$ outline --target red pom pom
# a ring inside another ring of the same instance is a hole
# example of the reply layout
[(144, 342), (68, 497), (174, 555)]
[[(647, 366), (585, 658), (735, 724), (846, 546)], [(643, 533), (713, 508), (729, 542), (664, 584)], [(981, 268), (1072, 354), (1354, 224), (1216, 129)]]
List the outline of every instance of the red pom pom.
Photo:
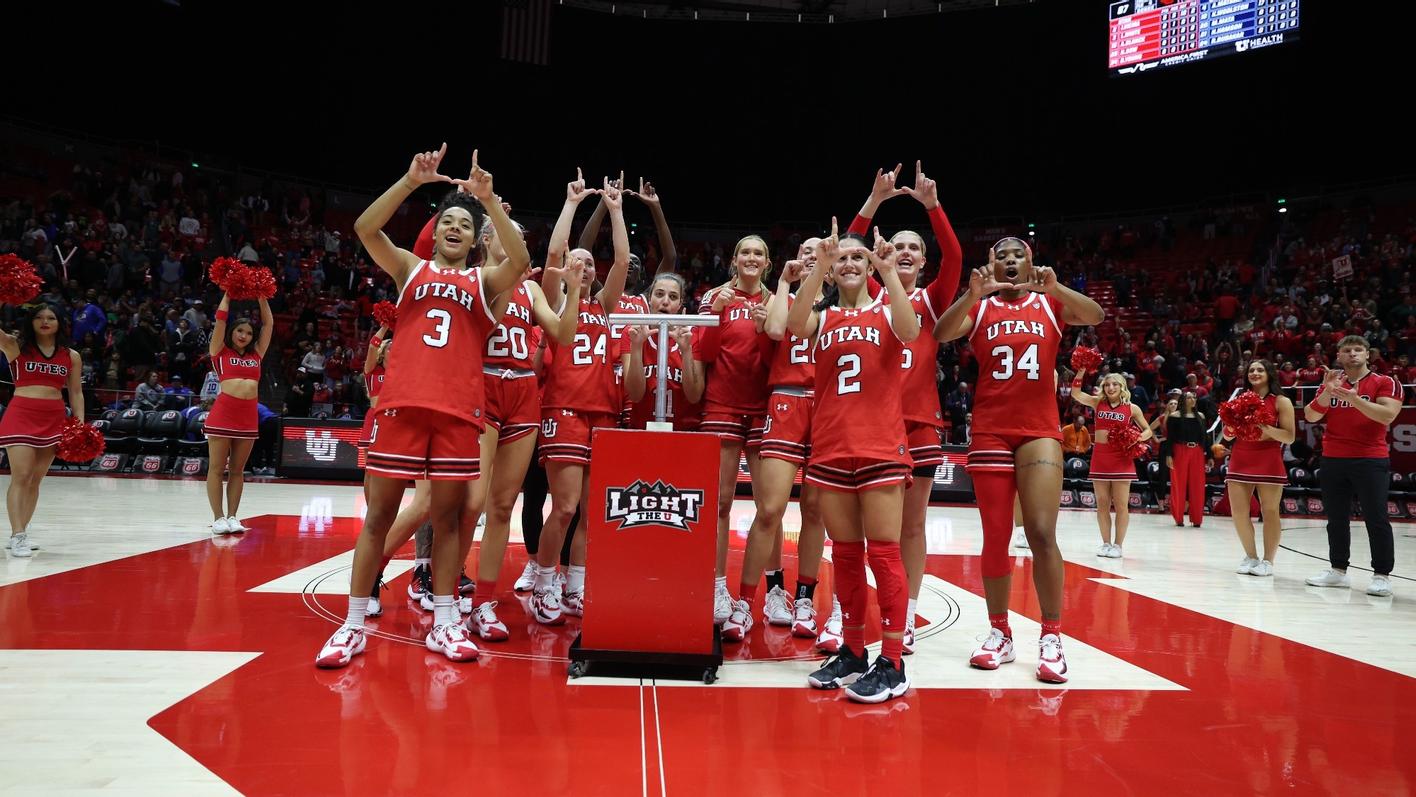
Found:
[(39, 294), (43, 283), (32, 264), (13, 254), (0, 255), (0, 303), (14, 305), (25, 304)]
[(57, 453), (60, 459), (72, 463), (88, 462), (102, 454), (105, 448), (105, 442), (102, 433), (96, 428), (76, 418), (68, 418), (63, 427)]
[(232, 300), (269, 299), (276, 294), (276, 282), (270, 271), (262, 267), (250, 267), (232, 258), (222, 257), (212, 262), (209, 267), (209, 276)]
[(1261, 426), (1272, 426), (1276, 421), (1275, 412), (1253, 391), (1245, 391), (1233, 399), (1222, 403), (1219, 408), (1219, 414), (1224, 426), (1233, 432), (1238, 440), (1255, 441), (1262, 439)]
[(247, 280), (243, 296), (237, 296), (232, 298), (249, 299), (271, 299), (277, 291), (277, 286), (274, 277), (270, 271), (263, 267), (249, 267), (247, 271)]
[(1088, 347), (1078, 346), (1073, 349), (1071, 356), (1071, 367), (1076, 371), (1096, 371), (1103, 361), (1103, 356), (1098, 350)]
[(247, 267), (236, 259), (228, 257), (220, 257), (211, 262), (208, 267), (208, 275), (213, 283), (225, 290), (228, 277), (233, 270), (242, 270)]
[(395, 327), (397, 315), (397, 309), (395, 305), (388, 301), (384, 300), (375, 304), (372, 309), (372, 314), (374, 319), (378, 326), (385, 327), (392, 331)]
[(1129, 424), (1108, 431), (1108, 444), (1118, 448), (1134, 459), (1144, 455), (1149, 449), (1148, 444), (1140, 440), (1142, 432), (1133, 424)]

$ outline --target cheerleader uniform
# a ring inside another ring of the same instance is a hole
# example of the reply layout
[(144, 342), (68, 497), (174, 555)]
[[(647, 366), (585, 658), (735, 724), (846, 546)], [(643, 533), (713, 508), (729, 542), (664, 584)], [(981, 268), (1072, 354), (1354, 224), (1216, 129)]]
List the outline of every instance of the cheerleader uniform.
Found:
[[(1245, 484), (1287, 484), (1287, 474), (1282, 457), (1282, 444), (1269, 438), (1255, 441), (1235, 440), (1229, 458), (1226, 482), (1235, 482)], [(1276, 394), (1271, 393), (1264, 397), (1264, 403), (1277, 418)]]
[[(241, 399), (224, 392), (220, 392), (204, 424), (204, 434), (209, 439), (214, 437), (255, 440), (259, 438), (258, 398)], [(228, 347), (223, 349), (213, 360), (213, 368), (222, 382), (232, 379), (242, 379), (259, 380), (261, 371), (261, 356), (253, 350), (241, 355)]]
[[(14, 396), (0, 419), (0, 447), (23, 446), (34, 448), (47, 448), (58, 445), (66, 418), (66, 408), (62, 398), (47, 399), (22, 396)], [(45, 357), (36, 346), (31, 346), (20, 354), (10, 365), (15, 387), (41, 386), (63, 390), (67, 388), (72, 360), (71, 349), (58, 346), (50, 357)]]
[(1132, 404), (1128, 403), (1112, 407), (1103, 397), (1095, 409), (1096, 432), (1107, 431), (1109, 442), (1094, 446), (1088, 477), (1093, 481), (1122, 481), (1129, 482), (1136, 479), (1135, 460), (1115, 442), (1117, 430), (1132, 425)]

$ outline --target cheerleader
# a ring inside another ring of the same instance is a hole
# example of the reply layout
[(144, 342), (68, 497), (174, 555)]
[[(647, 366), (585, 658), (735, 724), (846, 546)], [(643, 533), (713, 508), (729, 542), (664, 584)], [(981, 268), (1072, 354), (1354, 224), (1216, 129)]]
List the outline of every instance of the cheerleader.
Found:
[[(811, 340), (815, 363), (815, 405), (806, 480), (822, 489), (820, 511), (833, 544), (833, 568), (842, 611), (844, 641), (836, 655), (807, 679), (810, 686), (823, 689), (847, 688), (847, 697), (857, 702), (878, 703), (904, 695), (910, 684), (902, 659), (908, 588), (899, 546), (905, 490), (912, 477), (901, 395), (904, 380), (899, 364), (905, 348), (920, 332), (919, 322), (894, 267), (899, 252), (876, 234), (876, 248), (868, 249), (859, 238), (842, 248), (833, 218), (831, 235), (815, 245), (817, 265), (803, 282), (801, 293), (816, 296), (829, 269), (838, 295), (835, 306), (798, 301), (788, 311), (787, 327), (795, 337)], [(868, 597), (865, 570), (867, 557), (876, 581), (883, 642), (881, 652), (873, 664), (866, 660), (864, 629)], [(871, 298), (867, 279), (873, 268), (886, 286), (888, 306)], [(745, 610), (741, 599), (734, 605), (734, 619)]]
[[(1277, 426), (1259, 426), (1259, 440), (1236, 440), (1237, 432), (1226, 425), (1223, 430), (1224, 440), (1233, 442), (1227, 468), (1226, 483), (1231, 515), (1245, 555), (1236, 573), (1270, 578), (1274, 573), (1273, 562), (1280, 544), (1281, 530), (1281, 499), (1287, 476), (1282, 457), (1282, 446), (1290, 444), (1295, 440), (1295, 414), (1292, 401), (1276, 392), (1278, 388), (1277, 372), (1268, 360), (1253, 359), (1246, 368), (1247, 389), (1258, 395), (1276, 416)], [(1250, 514), (1251, 500), (1257, 491), (1264, 528), (1262, 560), (1256, 547), (1256, 533)]]
[[(368, 399), (368, 405), (357, 446), (361, 455), (366, 455), (369, 446), (375, 420), (379, 394), (381, 393), (385, 377), (385, 369), (384, 365), (388, 348), (391, 344), (391, 334), (387, 327), (381, 326), (370, 340), (363, 368), (363, 382)], [(370, 474), (366, 471), (364, 481), (364, 492), (367, 501)]]
[(1061, 640), (1064, 564), (1055, 539), (1063, 475), (1061, 432), (1053, 367), (1061, 344), (1063, 324), (1097, 325), (1105, 316), (1097, 302), (1060, 284), (1051, 268), (1033, 266), (1031, 248), (1020, 239), (1009, 237), (990, 247), (990, 265), (971, 272), (968, 291), (951, 305), (934, 328), (940, 343), (967, 336), (980, 365), (967, 467), (974, 483), (984, 533), (982, 572), (991, 628), (988, 637), (969, 659), (972, 666), (991, 670), (1016, 659), (1008, 618), (1012, 569), (1008, 553), (1015, 496), (1020, 500), (1025, 530), (1033, 556), (1033, 572), (1042, 618), (1037, 677), (1046, 683), (1066, 682), (1067, 668)]
[[(217, 310), (209, 348), (213, 368), (220, 380), (220, 391), (205, 421), (204, 432), (207, 438), (210, 459), (206, 485), (208, 499), (214, 519), (211, 525), (212, 534), (219, 535), (249, 531), (237, 518), (244, 484), (244, 469), (254, 442), (259, 438), (258, 391), (262, 362), (274, 330), (273, 315), (265, 298), (259, 299), (260, 327), (258, 334), (249, 318), (241, 317), (228, 324), (230, 297), (225, 294)], [(227, 511), (223, 511), (223, 471), (230, 468), (224, 491)]]
[(66, 312), (46, 302), (36, 305), (23, 317), (17, 334), (0, 331), (0, 350), (9, 362), (14, 384), (13, 398), (0, 419), (0, 446), (6, 449), (11, 475), (7, 492), (7, 512), (11, 528), (6, 548), (13, 557), (31, 557), (35, 546), (29, 542), (27, 530), (37, 505), (40, 485), (54, 459), (66, 418), (62, 392), (67, 388), (73, 417), (81, 420), (86, 416), (81, 381), (82, 360), (77, 352), (69, 348)]
[[(1094, 410), (1096, 434), (1089, 471), (1096, 499), (1097, 520), (1102, 541), (1096, 556), (1107, 558), (1121, 558), (1123, 544), (1129, 524), (1129, 499), (1131, 482), (1136, 476), (1134, 458), (1112, 438), (1118, 428), (1133, 424), (1141, 429), (1140, 440), (1149, 440), (1154, 436), (1140, 407), (1132, 403), (1124, 377), (1115, 373), (1106, 375), (1101, 381), (1100, 396), (1082, 391), (1082, 376), (1079, 372), (1072, 384), (1071, 399)], [(1111, 514), (1115, 511), (1115, 530), (1113, 543)]]

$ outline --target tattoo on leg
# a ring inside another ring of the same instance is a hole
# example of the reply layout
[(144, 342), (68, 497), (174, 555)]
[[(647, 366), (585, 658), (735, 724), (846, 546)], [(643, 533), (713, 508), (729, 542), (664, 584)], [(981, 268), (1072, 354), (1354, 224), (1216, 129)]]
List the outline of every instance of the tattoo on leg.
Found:
[(1039, 465), (1044, 466), (1050, 466), (1055, 467), (1061, 470), (1063, 467), (1061, 463), (1047, 459), (1039, 459), (1021, 465), (1018, 467), (1030, 467)]

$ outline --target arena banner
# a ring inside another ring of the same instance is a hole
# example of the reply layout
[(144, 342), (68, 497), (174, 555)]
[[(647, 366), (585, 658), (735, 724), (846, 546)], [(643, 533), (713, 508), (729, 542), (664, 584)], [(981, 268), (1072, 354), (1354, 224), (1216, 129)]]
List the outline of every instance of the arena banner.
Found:
[(359, 466), (357, 442), (362, 432), (362, 421), (303, 418), (284, 418), (282, 422), (278, 475), (303, 478), (343, 480), (362, 480), (363, 472)]
[(585, 649), (684, 654), (711, 654), (714, 648), (713, 581), (716, 552), (719, 442), (713, 434), (600, 429), (593, 434), (588, 507), (589, 516), (587, 578), (580, 646)]

